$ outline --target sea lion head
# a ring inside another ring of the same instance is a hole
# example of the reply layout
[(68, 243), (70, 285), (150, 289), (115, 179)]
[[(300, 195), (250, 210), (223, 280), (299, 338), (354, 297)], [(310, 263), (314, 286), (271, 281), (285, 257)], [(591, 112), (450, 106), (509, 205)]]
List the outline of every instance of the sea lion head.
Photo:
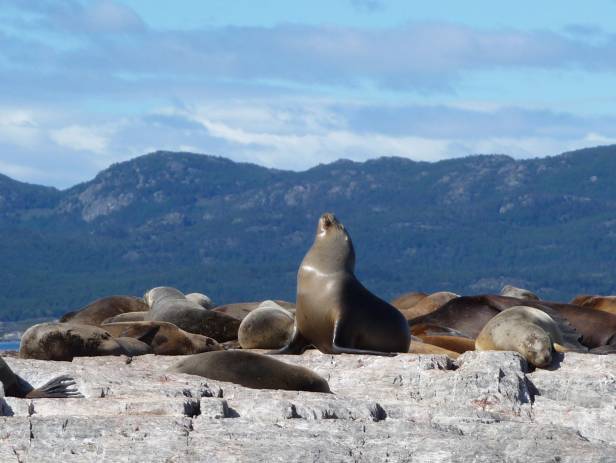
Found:
[(550, 336), (544, 330), (533, 330), (528, 333), (523, 342), (523, 349), (525, 352), (525, 356), (528, 361), (535, 366), (542, 368), (547, 366), (551, 363), (553, 346)]
[(327, 262), (331, 265), (324, 265), (327, 267), (338, 267), (342, 266), (345, 270), (353, 272), (355, 264), (355, 254), (353, 244), (351, 239), (343, 224), (337, 220), (334, 214), (327, 212), (320, 217), (317, 228), (315, 240), (312, 251), (317, 251), (318, 257), (322, 266)]

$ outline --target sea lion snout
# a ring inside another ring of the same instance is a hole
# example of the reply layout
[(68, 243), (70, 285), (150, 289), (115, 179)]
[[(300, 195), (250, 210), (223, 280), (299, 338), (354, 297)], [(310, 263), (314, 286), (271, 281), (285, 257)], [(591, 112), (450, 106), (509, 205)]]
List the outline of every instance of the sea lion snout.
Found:
[(334, 214), (327, 212), (328, 213), (324, 213), (321, 217), (321, 225), (322, 229), (326, 230), (327, 229), (338, 222)]

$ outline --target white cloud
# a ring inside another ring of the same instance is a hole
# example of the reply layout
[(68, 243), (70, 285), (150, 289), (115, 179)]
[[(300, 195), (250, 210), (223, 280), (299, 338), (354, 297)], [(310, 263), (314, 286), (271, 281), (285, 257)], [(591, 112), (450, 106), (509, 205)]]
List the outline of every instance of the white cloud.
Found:
[(51, 139), (60, 146), (73, 150), (80, 151), (88, 151), (99, 154), (103, 154), (107, 149), (111, 132), (108, 128), (89, 127), (76, 125), (72, 125), (59, 129), (51, 130), (50, 135)]

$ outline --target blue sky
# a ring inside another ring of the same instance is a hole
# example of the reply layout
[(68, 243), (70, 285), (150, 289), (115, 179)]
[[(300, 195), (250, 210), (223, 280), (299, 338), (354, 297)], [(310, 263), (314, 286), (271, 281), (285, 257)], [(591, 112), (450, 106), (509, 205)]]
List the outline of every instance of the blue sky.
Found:
[(429, 161), (478, 153), (504, 153), (518, 158), (551, 155), (582, 147), (616, 143), (616, 0), (597, 0), (591, 4), (570, 1), (516, 2), (461, 1), (419, 2), (384, 0), (275, 1), (271, 0), (177, 0), (173, 2), (146, 0), (0, 0), (0, 172), (20, 180), (64, 188), (89, 179), (112, 163), (160, 149), (208, 153), (279, 168), (299, 170), (341, 158), (363, 160), (388, 154)]

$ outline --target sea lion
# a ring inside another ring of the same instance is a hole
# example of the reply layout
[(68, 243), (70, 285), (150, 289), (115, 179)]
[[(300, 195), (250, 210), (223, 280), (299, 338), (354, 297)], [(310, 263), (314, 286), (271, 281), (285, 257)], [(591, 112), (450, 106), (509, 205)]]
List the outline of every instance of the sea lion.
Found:
[(587, 296), (579, 297), (579, 296), (574, 300), (577, 305), (586, 308), (603, 311), (611, 314), (616, 315), (616, 296)]
[(424, 343), (434, 345), (447, 350), (456, 352), (461, 354), (462, 353), (475, 350), (475, 340), (469, 338), (450, 335), (430, 336), (432, 335), (422, 336), (421, 335), (417, 337)]
[(59, 321), (63, 323), (69, 322), (77, 324), (84, 324), (88, 325), (99, 326), (107, 319), (111, 317), (130, 312), (138, 312), (147, 311), (148, 307), (143, 300), (129, 296), (111, 296), (96, 300), (78, 311), (66, 313)]
[(260, 304), (258, 308), (250, 312), (242, 321), (239, 327), (238, 334), (238, 339), (240, 344), (243, 349), (278, 349), (287, 345), (292, 336), (295, 322), (292, 314), (273, 301), (268, 300)]
[(183, 359), (169, 369), (170, 372), (181, 373), (201, 376), (213, 380), (229, 382), (256, 389), (277, 389), (329, 393), (330, 389), (326, 380), (311, 370), (300, 366), (291, 365), (268, 356), (246, 351), (236, 350), (227, 350), (197, 354)]
[(416, 304), (423, 299), (429, 295), (423, 292), (410, 292), (402, 295), (398, 297), (391, 301), (391, 305), (402, 311)]
[(296, 324), (293, 338), (287, 346), (276, 353), (300, 354), (311, 344), (324, 353), (337, 354), (346, 353), (384, 355), (385, 353), (408, 352), (410, 341), (410, 333), (407, 321), (397, 309), (373, 294), (362, 285), (354, 275), (355, 255), (351, 239), (344, 227), (331, 213), (324, 213), (319, 220), (314, 243), (304, 258), (298, 271), (297, 288)]
[(430, 344), (423, 342), (420, 338), (412, 337), (410, 346), (409, 353), (420, 354), (428, 354), (445, 355), (454, 360), (458, 358), (460, 354), (456, 352), (445, 349), (435, 345)]
[(526, 289), (520, 288), (515, 287), (511, 285), (507, 285), (502, 288), (500, 295), (508, 297), (512, 297), (522, 299), (541, 300), (538, 296), (532, 292)]
[(65, 375), (59, 376), (51, 380), (39, 388), (33, 388), (30, 384), (14, 373), (1, 356), (0, 358), (0, 383), (4, 390), (4, 395), (8, 397), (25, 398), (31, 399), (38, 398), (76, 398), (83, 397), (76, 388), (72, 387), (76, 384), (72, 377)]
[(400, 310), (408, 321), (418, 317), (432, 312), (451, 300), (460, 296), (451, 292), (442, 291), (440, 292), (433, 293), (421, 299), (413, 305), (409, 305), (404, 309)]
[(100, 326), (104, 326), (104, 325), (112, 323), (129, 322), (135, 322), (144, 321), (147, 314), (147, 310), (142, 312), (130, 312), (117, 315), (106, 319), (102, 322)]
[(207, 295), (200, 293), (190, 293), (185, 295), (185, 298), (198, 304), (202, 307), (209, 310), (215, 308), (215, 304), (212, 301)]
[[(241, 321), (252, 311), (259, 307), (259, 306), (263, 301), (258, 302), (247, 302), (231, 303), (215, 307), (213, 311), (228, 315)], [(281, 300), (274, 300), (272, 301), (291, 313), (294, 313), (295, 309), (295, 305), (289, 302)]]
[(24, 333), (21, 339), (19, 354), (20, 358), (45, 360), (70, 361), (75, 357), (86, 356), (123, 355), (131, 356), (138, 355), (146, 348), (129, 340), (115, 340), (110, 333), (103, 329), (90, 325), (83, 325), (68, 323), (40, 323), (29, 328)]
[[(223, 349), (223, 347), (214, 340), (208, 337), (201, 335), (187, 332), (168, 322), (154, 321), (143, 321), (141, 322), (123, 322), (107, 324), (103, 325), (103, 328), (116, 338), (122, 337), (137, 338), (147, 343), (151, 348), (153, 353), (159, 355), (187, 355)], [(154, 331), (151, 328), (159, 328)]]
[(150, 309), (146, 316), (144, 321), (167, 321), (188, 332), (210, 337), (220, 342), (236, 339), (240, 321), (234, 318), (219, 312), (205, 309), (198, 304), (188, 300), (178, 289), (167, 287), (156, 287), (147, 292), (144, 298)]
[(552, 360), (552, 351), (556, 348), (563, 352), (564, 339), (557, 323), (547, 314), (543, 311), (532, 307), (524, 306), (516, 306), (505, 310), (490, 320), (483, 328), (475, 342), (476, 349), (481, 351), (490, 350), (499, 350), (514, 351), (519, 353), (526, 358), (528, 362), (537, 367), (542, 368), (548, 366)]

